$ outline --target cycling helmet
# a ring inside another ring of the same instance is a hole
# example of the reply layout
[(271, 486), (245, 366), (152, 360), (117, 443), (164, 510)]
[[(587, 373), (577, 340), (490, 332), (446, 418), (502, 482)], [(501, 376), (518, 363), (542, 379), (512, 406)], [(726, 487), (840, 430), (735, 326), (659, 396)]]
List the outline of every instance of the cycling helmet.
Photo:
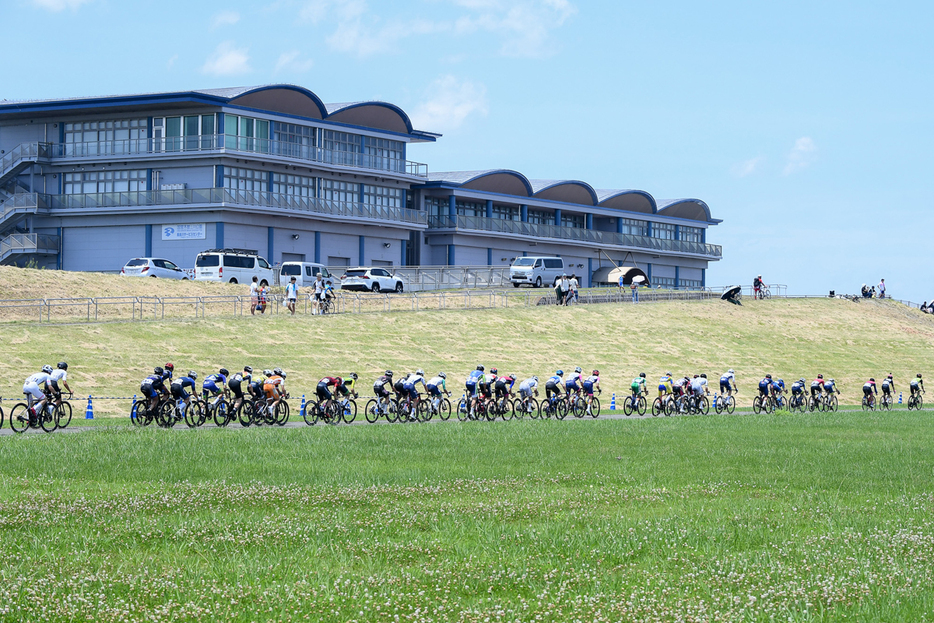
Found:
[(163, 367), (167, 370), (174, 371), (174, 365), (171, 363), (166, 363)]
[(516, 380), (516, 376), (513, 374), (509, 374), (507, 377), (509, 380), (514, 381)]
[(229, 376), (229, 371), (225, 368), (221, 368), (218, 373), (226, 377), (227, 376)]
[(158, 367), (154, 368), (154, 374), (158, 376), (162, 376), (164, 372), (164, 371), (162, 367)]
[(446, 379), (446, 374), (443, 372), (439, 372), (438, 375), (440, 378), (445, 379)]
[(491, 368), (490, 372), (494, 375), (498, 374), (498, 369), (496, 368)]
[(342, 377), (336, 377), (337, 385), (338, 386), (343, 385), (344, 380), (343, 379)]
[[(415, 374), (419, 376), (424, 376), (424, 372), (422, 369), (418, 369)], [(353, 378), (356, 378), (356, 376), (354, 373)]]
[(665, 376), (667, 376), (671, 377), (672, 375), (672, 374), (670, 371), (665, 373)]
[(63, 370), (67, 370), (68, 366), (67, 362), (62, 361), (57, 364), (57, 368)]
[[(642, 372), (639, 375), (640, 378), (646, 378), (646, 373)], [(596, 375), (596, 372), (595, 373)]]
[(701, 373), (700, 377), (706, 379), (707, 377), (706, 373)]
[(834, 384), (834, 379), (829, 379), (829, 383), (831, 384)]
[(874, 378), (870, 378), (869, 381), (871, 382), (875, 382), (875, 379)]
[(888, 374), (887, 377), (888, 379), (892, 379), (893, 377), (893, 375), (892, 374)]
[(44, 365), (41, 371), (47, 374), (52, 374), (53, 370), (50, 365)]
[(280, 368), (278, 367), (273, 370), (273, 374), (281, 376), (283, 374), (283, 370)]
[(818, 374), (817, 377), (819, 379), (823, 379), (823, 375), (822, 374)]
[(575, 368), (575, 373), (581, 373), (582, 371), (581, 366), (580, 368), (579, 366)]
[(391, 370), (386, 370), (385, 372), (385, 376), (389, 377), (393, 377), (393, 371)]
[(595, 369), (592, 371), (592, 375), (595, 376), (599, 376), (599, 370)]
[(917, 376), (917, 378), (922, 378), (922, 374), (920, 373), (918, 373)]
[(355, 372), (350, 375), (354, 380), (357, 380), (358, 378), (357, 372), (356, 374)]
[[(772, 379), (772, 375), (771, 374), (767, 374), (766, 377), (766, 379)], [(819, 378), (823, 378), (820, 376), (819, 374)]]
[(193, 380), (196, 380), (197, 378), (197, 373), (194, 371), (189, 370), (187, 376)]
[(799, 382), (803, 384), (805, 383), (805, 379), (803, 377), (799, 379)]
[(273, 372), (272, 371), (268, 369), (264, 369), (263, 373), (264, 375), (264, 376), (268, 377), (272, 376)]
[(699, 375), (698, 374), (694, 374), (693, 377), (694, 379), (698, 378)]
[(563, 370), (560, 370), (560, 369), (556, 371), (556, 375), (560, 377), (562, 377), (564, 374)]
[(281, 373), (281, 378), (284, 380), (287, 376), (288, 375), (284, 372)]
[(483, 365), (478, 365), (476, 369), (477, 370), (482, 372), (485, 369)]
[(733, 369), (729, 369), (728, 372), (730, 374), (735, 374), (734, 370)]
[(246, 372), (252, 375), (253, 369), (251, 366), (244, 366), (244, 372)]
[(539, 380), (537, 376), (533, 376), (532, 379), (533, 380), (537, 383), (539, 382)]

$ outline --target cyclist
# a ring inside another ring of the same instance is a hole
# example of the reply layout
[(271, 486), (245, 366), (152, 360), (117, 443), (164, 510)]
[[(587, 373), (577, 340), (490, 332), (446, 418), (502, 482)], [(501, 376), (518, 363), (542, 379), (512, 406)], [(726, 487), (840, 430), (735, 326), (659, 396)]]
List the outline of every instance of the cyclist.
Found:
[(575, 369), (573, 373), (569, 374), (567, 379), (565, 381), (565, 394), (569, 397), (572, 392), (579, 394), (582, 388), (581, 379), (582, 368), (578, 366)]
[(222, 392), (227, 393), (226, 387), (227, 379), (229, 375), (229, 371), (225, 368), (220, 368), (218, 373), (212, 374), (206, 377), (202, 384), (202, 395), (203, 399), (206, 404), (208, 413), (210, 413), (215, 405), (208, 401), (212, 398), (218, 397)]
[(197, 374), (195, 371), (189, 371), (187, 376), (183, 376), (177, 379), (173, 379), (171, 385), (171, 394), (175, 400), (184, 400), (185, 406), (181, 411), (181, 415), (184, 416), (185, 409), (190, 405), (190, 395), (185, 388), (190, 386), (192, 394), (197, 392), (196, 384)]
[(546, 391), (546, 399), (553, 404), (552, 395), (560, 398), (561, 392), (561, 385), (564, 374), (563, 370), (558, 369), (555, 374), (546, 381), (545, 389)]
[(267, 401), (267, 406), (269, 414), (274, 414), (276, 407), (286, 395), (284, 383), (287, 375), (282, 369), (277, 367), (273, 370), (271, 375), (266, 378), (264, 382), (263, 388)]
[(798, 380), (793, 382), (791, 386), (791, 393), (795, 404), (799, 404), (803, 400), (803, 396), (806, 382), (803, 377)]
[(588, 406), (591, 405), (595, 388), (598, 393), (602, 393), (600, 386), (599, 370), (594, 369), (589, 377), (583, 380), (583, 389), (587, 402)]
[(50, 385), (55, 402), (56, 405), (61, 405), (62, 401), (61, 396), (61, 388), (59, 385), (60, 382), (70, 393), (69, 399), (74, 395), (67, 381), (67, 370), (68, 366), (67, 362), (62, 361), (57, 364), (57, 369), (53, 371), (50, 377)]
[(164, 369), (161, 367), (156, 367), (153, 374), (145, 378), (140, 385), (140, 391), (149, 401), (149, 410), (155, 409), (160, 396), (168, 395), (168, 391), (165, 387), (164, 382)]
[(721, 395), (731, 396), (734, 391), (738, 392), (735, 380), (735, 374), (733, 369), (730, 369), (720, 377), (719, 384)]
[(919, 391), (924, 393), (923, 383), (922, 378), (922, 374), (918, 373), (915, 378), (910, 381), (910, 388), (911, 396), (915, 396)]
[(673, 382), (672, 387), (673, 394), (677, 397), (682, 397), (686, 395), (686, 391), (690, 386), (690, 379), (686, 376), (685, 376), (678, 379)]
[(830, 379), (824, 382), (823, 386), (826, 396), (827, 400), (835, 393), (840, 394), (839, 390), (836, 388), (834, 379)]
[(428, 381), (426, 386), (428, 394), (433, 397), (440, 397), (443, 393), (450, 396), (450, 392), (446, 389), (446, 374), (440, 371), (437, 375)]
[(32, 375), (24, 381), (23, 392), (26, 396), (29, 409), (28, 417), (19, 416), (19, 421), (26, 421), (27, 418), (32, 425), (35, 421), (36, 415), (41, 412), (47, 400), (46, 391), (49, 387), (53, 370), (50, 365), (44, 365), (40, 372)]
[(709, 388), (706, 373), (701, 373), (698, 378), (697, 374), (691, 383), (691, 388), (695, 401), (696, 405), (700, 406), (700, 399), (705, 393), (709, 396)]
[(249, 391), (253, 399), (260, 399), (264, 394), (263, 388), (266, 380), (272, 376), (272, 371), (268, 369), (263, 369), (263, 378), (253, 377), (248, 385)]
[(478, 388), (485, 380), (484, 369), (485, 371), (484, 365), (478, 365), (475, 370), (471, 372), (465, 382), (469, 404), (468, 411), (472, 413), (476, 404), (478, 393)]
[(404, 384), (406, 380), (412, 374), (409, 373), (395, 380), (393, 386), (393, 390), (395, 394), (395, 399), (400, 403), (405, 395)]
[(867, 403), (870, 407), (874, 405), (874, 398), (873, 394), (878, 395), (878, 391), (876, 387), (876, 383), (874, 378), (870, 378), (863, 386), (864, 397), (867, 399)]
[(244, 400), (244, 394), (241, 386), (245, 382), (248, 388), (252, 380), (252, 374), (253, 370), (251, 366), (244, 366), (243, 371), (233, 374), (228, 381), (228, 387), (233, 394), (235, 398), (231, 411), (235, 413)]
[(425, 382), (423, 370), (419, 369), (413, 374), (407, 377), (404, 384), (404, 390), (412, 402), (412, 414), (417, 413), (417, 409), (420, 401), (420, 396), (417, 387), (419, 383), (427, 390)]
[(514, 374), (505, 375), (497, 377), (494, 387), (495, 395), (497, 400), (507, 397), (513, 393), (513, 389), (516, 379)]
[(673, 381), (671, 372), (666, 372), (664, 376), (660, 378), (658, 388), (659, 395), (659, 399), (664, 399), (665, 396), (673, 392)]
[(386, 370), (384, 374), (375, 381), (373, 387), (374, 393), (380, 406), (381, 407), (389, 402), (390, 398), (390, 391), (385, 388), (388, 384), (392, 389), (393, 377), (393, 370)]
[(810, 390), (811, 396), (815, 401), (819, 401), (820, 397), (822, 396), (822, 392), (824, 384), (823, 374), (818, 374), (816, 379), (810, 383)]
[(648, 393), (646, 382), (646, 373), (641, 372), (638, 377), (634, 378), (631, 384), (631, 389), (633, 404), (638, 401), (638, 397), (644, 393)]
[(346, 396), (352, 393), (355, 399), (359, 396), (358, 392), (355, 389), (355, 383), (359, 376), (355, 372), (343, 379), (344, 383), (337, 388), (341, 395)]
[(532, 395), (538, 396), (539, 392), (538, 391), (539, 380), (537, 376), (533, 376), (521, 382), (519, 386), (519, 393), (524, 405), (525, 405), (531, 414), (531, 405), (528, 404), (528, 399), (532, 397)]
[(174, 365), (170, 362), (164, 365), (164, 370), (163, 377), (164, 381), (171, 383), (174, 373)]
[(764, 398), (768, 398), (770, 395), (772, 383), (772, 374), (767, 374), (758, 384), (758, 388), (760, 397)]
[[(892, 393), (894, 390), (894, 381), (893, 376), (890, 372), (882, 382), (881, 387), (882, 387), (883, 397), (885, 401), (891, 404), (892, 400)], [(825, 388), (826, 390), (826, 383)]]
[(783, 380), (779, 378), (779, 379), (773, 381), (772, 385), (771, 390), (772, 395), (776, 402), (777, 406), (784, 406), (783, 394), (785, 390), (785, 385)]
[(333, 396), (329, 388), (333, 386), (335, 389), (343, 383), (343, 379), (339, 377), (332, 377), (326, 376), (319, 381), (316, 387), (316, 392), (319, 402), (319, 408), (322, 413), (326, 413), (326, 404), (332, 400)]

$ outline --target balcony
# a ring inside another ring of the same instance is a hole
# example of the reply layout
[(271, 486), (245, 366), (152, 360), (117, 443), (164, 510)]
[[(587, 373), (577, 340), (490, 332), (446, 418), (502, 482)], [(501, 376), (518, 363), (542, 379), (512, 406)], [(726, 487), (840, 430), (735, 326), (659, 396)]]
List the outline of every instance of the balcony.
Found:
[(37, 202), (40, 207), (65, 212), (71, 210), (121, 212), (131, 208), (154, 206), (167, 206), (261, 208), (310, 215), (320, 215), (344, 219), (354, 219), (425, 226), (428, 213), (402, 208), (396, 208), (359, 203), (334, 201), (268, 192), (216, 189), (195, 189), (55, 195), (37, 194)]
[(223, 135), (204, 135), (199, 136), (118, 140), (55, 144), (50, 146), (52, 158), (71, 158), (128, 157), (182, 154), (229, 154), (271, 156), (319, 164), (346, 167), (404, 175), (421, 178), (428, 178), (428, 168), (426, 164), (378, 155), (330, 149), (274, 140)]
[(722, 246), (686, 241), (664, 239), (588, 229), (529, 223), (525, 222), (483, 217), (442, 215), (428, 217), (428, 228), (432, 230), (461, 230), (473, 232), (492, 232), (511, 235), (595, 244), (627, 247), (654, 252), (675, 253), (699, 255), (709, 259), (720, 259), (722, 255)]
[(14, 234), (0, 239), (0, 264), (5, 264), (11, 262), (21, 255), (43, 254), (54, 255), (59, 253), (60, 238), (56, 236), (32, 233)]

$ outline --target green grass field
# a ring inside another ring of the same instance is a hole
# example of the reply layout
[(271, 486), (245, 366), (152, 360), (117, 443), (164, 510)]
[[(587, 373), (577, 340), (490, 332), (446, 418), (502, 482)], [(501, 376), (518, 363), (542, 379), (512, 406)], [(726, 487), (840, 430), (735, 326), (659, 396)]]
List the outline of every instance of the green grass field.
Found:
[[(0, 436), (4, 468), (0, 481), (0, 620), (18, 621), (630, 621), (921, 621), (934, 619), (934, 501), (931, 411), (888, 413), (684, 417), (641, 420), (525, 421), (418, 425), (184, 430), (134, 429), (122, 422), (83, 434)], [(897, 304), (784, 300), (733, 306), (716, 302), (350, 316), (53, 326), (9, 325), (0, 327), (7, 354), (0, 361), (7, 396), (33, 367), (65, 358), (79, 393), (130, 395), (148, 368), (171, 358), (180, 369), (249, 364), (287, 368), (292, 395), (309, 393), (324, 372), (357, 370), (365, 380), (385, 368), (447, 370), (456, 382), (478, 362), (523, 375), (582, 365), (600, 367), (608, 391), (621, 391), (636, 373), (738, 371), (741, 407), (752, 399), (752, 382), (768, 371), (788, 379), (822, 373), (836, 377), (851, 404), (864, 377), (893, 372), (900, 383), (929, 364), (934, 320)]]

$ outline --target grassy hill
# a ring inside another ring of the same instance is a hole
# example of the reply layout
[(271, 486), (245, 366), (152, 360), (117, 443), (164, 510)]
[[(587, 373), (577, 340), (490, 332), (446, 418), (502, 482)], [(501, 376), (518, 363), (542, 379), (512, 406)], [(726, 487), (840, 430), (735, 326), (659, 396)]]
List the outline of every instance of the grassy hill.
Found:
[[(195, 369), (202, 375), (223, 365), (232, 370), (248, 363), (256, 368), (282, 366), (288, 373), (291, 394), (311, 393), (317, 380), (326, 373), (359, 373), (364, 390), (381, 370), (409, 371), (421, 367), (427, 372), (446, 371), (455, 391), (461, 392), (463, 376), (479, 363), (521, 376), (550, 374), (557, 368), (600, 368), (606, 390), (623, 392), (633, 377), (645, 370), (651, 382), (668, 369), (677, 375), (706, 372), (713, 382), (727, 367), (736, 369), (742, 407), (752, 400), (754, 382), (768, 372), (789, 381), (822, 373), (837, 380), (845, 403), (857, 403), (864, 380), (894, 372), (899, 391), (907, 388), (907, 380), (918, 372), (929, 372), (931, 346), (934, 341), (934, 318), (891, 301), (851, 301), (824, 299), (745, 301), (741, 308), (720, 301), (578, 306), (570, 308), (544, 307), (470, 311), (403, 312), (317, 317), (254, 317), (163, 322), (84, 324), (45, 326), (19, 323), (0, 327), (5, 353), (0, 359), (1, 395), (18, 399), (21, 380), (44, 363), (68, 360), (72, 384), (79, 394), (132, 396), (151, 367), (173, 360), (179, 370)], [(228, 289), (234, 286), (37, 271), (1, 271), (0, 278), (38, 272), (69, 284), (70, 292), (93, 295), (109, 288)], [(17, 292), (27, 284), (13, 283)]]

